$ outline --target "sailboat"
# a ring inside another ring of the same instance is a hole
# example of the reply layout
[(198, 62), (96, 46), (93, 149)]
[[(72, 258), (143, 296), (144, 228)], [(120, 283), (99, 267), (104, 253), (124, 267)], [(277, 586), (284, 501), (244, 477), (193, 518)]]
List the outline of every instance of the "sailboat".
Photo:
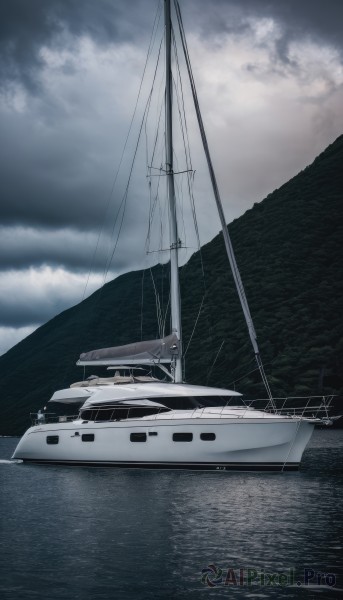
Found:
[[(119, 347), (104, 348), (83, 353), (77, 364), (83, 367), (106, 367), (115, 373), (109, 377), (93, 376), (54, 393), (49, 402), (79, 405), (79, 415), (53, 417), (47, 413), (39, 413), (18, 444), (12, 458), (33, 463), (171, 469), (180, 468), (210, 470), (261, 470), (284, 471), (297, 469), (316, 423), (329, 421), (328, 412), (330, 399), (318, 398), (306, 401), (305, 405), (290, 409), (285, 402), (278, 406), (272, 394), (262, 363), (253, 322), (229, 235), (199, 105), (178, 0), (173, 1), (196, 114), (222, 229), (226, 249), (259, 370), (267, 392), (267, 399), (263, 407), (259, 404), (254, 406), (254, 401), (244, 402), (241, 394), (234, 390), (186, 384), (183, 380), (183, 354), (179, 276), (179, 257), (180, 245), (176, 205), (173, 156), (172, 87), (172, 43), (171, 0), (164, 0), (165, 38), (165, 102), (166, 106), (165, 159), (170, 226), (170, 267), (171, 329), (170, 334), (157, 340), (142, 341)], [(145, 374), (144, 367), (153, 367), (160, 370), (164, 380)]]

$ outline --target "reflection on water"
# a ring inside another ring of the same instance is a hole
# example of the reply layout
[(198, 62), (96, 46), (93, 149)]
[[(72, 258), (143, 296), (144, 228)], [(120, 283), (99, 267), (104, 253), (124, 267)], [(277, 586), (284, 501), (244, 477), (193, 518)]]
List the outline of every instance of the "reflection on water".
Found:
[[(317, 430), (314, 434), (299, 473), (232, 473), (124, 470), (93, 468), (50, 467), (7, 463), (17, 439), (0, 439), (1, 512), (3, 519), (1, 542), (4, 556), (0, 584), (3, 589), (2, 598), (72, 599), (148, 598), (211, 598), (215, 597), (268, 598), (339, 598), (343, 593), (342, 560), (342, 475), (343, 430)], [(228, 567), (237, 571), (242, 567), (270, 573), (295, 571), (298, 579), (303, 577), (304, 568), (337, 575), (336, 588), (322, 587), (244, 587), (223, 585)], [(213, 589), (201, 584), (201, 570), (211, 563), (224, 572), (224, 580)]]

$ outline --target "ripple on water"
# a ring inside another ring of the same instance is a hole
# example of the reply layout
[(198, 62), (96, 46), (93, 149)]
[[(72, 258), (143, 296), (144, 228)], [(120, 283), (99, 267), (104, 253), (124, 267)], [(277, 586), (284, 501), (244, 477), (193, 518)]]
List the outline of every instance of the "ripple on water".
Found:
[[(1, 541), (6, 559), (0, 577), (4, 598), (11, 600), (22, 597), (54, 600), (75, 598), (96, 600), (114, 598), (136, 599), (165, 598), (286, 598), (339, 597), (340, 593), (328, 588), (285, 588), (218, 586), (212, 590), (201, 583), (201, 570), (212, 562), (224, 571), (242, 567), (279, 573), (294, 568), (299, 577), (303, 577), (304, 568), (337, 574), (337, 588), (342, 588), (342, 550), (343, 528), (341, 516), (343, 432), (316, 431), (299, 473), (214, 473), (73, 468), (17, 464), (18, 468), (1, 469), (1, 514), (4, 515)], [(9, 459), (18, 440), (0, 439), (2, 465), (16, 464)]]

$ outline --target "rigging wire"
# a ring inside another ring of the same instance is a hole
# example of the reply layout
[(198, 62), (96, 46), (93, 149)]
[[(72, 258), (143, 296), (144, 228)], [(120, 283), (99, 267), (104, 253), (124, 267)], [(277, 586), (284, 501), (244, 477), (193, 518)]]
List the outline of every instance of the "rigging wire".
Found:
[[(235, 379), (228, 383), (228, 386), (231, 386), (233, 383), (234, 387), (236, 383), (237, 382), (243, 379), (253, 373), (260, 370), (259, 369), (258, 366), (253, 369), (249, 371), (243, 375)], [(253, 362), (252, 360), (251, 362)]]
[(163, 323), (163, 331), (165, 331), (166, 326), (166, 322), (170, 305), (171, 299), (170, 291), (169, 290), (168, 299), (164, 316)]
[(141, 291), (141, 310), (140, 329), (140, 336), (141, 342), (143, 339), (143, 316), (144, 296), (144, 285), (145, 273), (145, 269), (144, 269), (142, 274)]
[(116, 239), (111, 255), (107, 263), (104, 274), (104, 279), (103, 283), (105, 283), (106, 278), (112, 262), (119, 240), (124, 218), (128, 194), (136, 158), (144, 125), (145, 120), (147, 112), (148, 111), (155, 82), (159, 59), (162, 42), (161, 42), (159, 50), (158, 59), (156, 65), (152, 84), (148, 99), (145, 107), (141, 123), (133, 157), (130, 168), (129, 175), (125, 191), (117, 212), (112, 230), (112, 234), (114, 234), (115, 227), (119, 218), (120, 213), (122, 209), (122, 214)]
[[(191, 154), (191, 148), (188, 130), (188, 122), (186, 114), (184, 89), (179, 57), (174, 29), (173, 28), (172, 34), (177, 76), (177, 81), (180, 83), (178, 87), (175, 83), (177, 103), (179, 118), (181, 126), (181, 131), (185, 153), (185, 157), (187, 169), (187, 180), (188, 192), (196, 237), (197, 243), (197, 249), (199, 254), (202, 277), (202, 282), (204, 290), (204, 299), (207, 294), (207, 289), (202, 251), (198, 224), (195, 205), (194, 190), (195, 171), (193, 168)], [(211, 326), (209, 329), (209, 336), (212, 342)]]
[(162, 313), (160, 300), (158, 292), (156, 286), (151, 266), (150, 269), (150, 274), (152, 282), (155, 295), (156, 308), (158, 323), (159, 338), (162, 339), (164, 338), (163, 323), (163, 317)]
[(255, 357), (260, 370), (261, 376), (267, 392), (272, 408), (276, 409), (273, 399), (272, 393), (265, 373), (257, 342), (257, 338), (240, 274), (237, 265), (226, 223), (211, 158), (198, 100), (186, 39), (178, 0), (174, 0), (174, 4), (179, 25), (179, 29), (187, 67), (193, 98), (195, 108), (201, 135), (209, 170), (216, 202), (223, 230), (224, 240), (228, 256), (242, 308), (245, 316), (250, 337), (255, 353)]
[[(148, 229), (146, 237), (145, 246), (146, 253), (150, 253), (150, 247), (155, 210), (159, 199), (159, 191), (161, 179), (161, 174), (162, 164), (158, 171), (156, 189), (153, 194), (152, 177), (151, 170), (155, 168), (153, 165), (158, 144), (160, 137), (160, 125), (163, 112), (163, 100), (161, 96), (157, 103), (157, 108), (160, 103), (160, 108), (157, 112), (157, 121), (155, 127), (155, 132), (153, 140), (152, 153), (151, 158), (149, 158), (149, 146), (148, 123), (151, 110), (151, 97), (145, 119), (145, 139), (146, 161), (147, 175), (149, 190), (149, 210)], [(150, 268), (150, 275), (152, 283), (154, 295), (155, 295), (156, 313), (158, 328), (158, 334), (161, 340), (165, 335), (165, 316), (163, 312), (163, 296), (161, 301), (151, 266)], [(160, 249), (162, 246), (163, 232), (161, 230), (160, 235)], [(159, 63), (160, 52), (159, 53), (158, 61)], [(161, 42), (160, 51), (162, 45), (162, 40)], [(156, 72), (158, 67), (158, 62), (157, 64)]]
[(135, 104), (128, 131), (123, 148), (117, 169), (107, 200), (103, 221), (100, 228), (95, 248), (93, 253), (87, 278), (82, 297), (82, 300), (84, 300), (89, 283), (90, 277), (92, 273), (95, 259), (99, 246), (101, 237), (106, 221), (106, 216), (108, 212), (111, 200), (121, 167), (135, 118), (144, 80), (150, 56), (155, 42), (157, 31), (161, 16), (162, 10), (161, 0), (159, 0), (156, 12), (150, 39), (146, 58)]
[(205, 298), (205, 293), (202, 298), (200, 306), (198, 312), (193, 329), (190, 337), (185, 351), (183, 355), (183, 357), (184, 359), (186, 355), (193, 338), (198, 321), (200, 316)]
[(219, 355), (225, 342), (225, 340), (224, 338), (217, 353), (211, 366), (207, 376), (206, 384), (207, 384), (209, 380), (213, 369)]
[(200, 255), (201, 268), (203, 277), (204, 279), (204, 270), (200, 237), (196, 213), (195, 206), (195, 202), (193, 190), (193, 185), (195, 172), (193, 171), (187, 121), (186, 114), (182, 79), (181, 74), (180, 65), (175, 36), (174, 29), (172, 29), (172, 36), (174, 51), (176, 66), (177, 68), (178, 80), (180, 84), (181, 96), (181, 105), (180, 102), (180, 98), (178, 93), (176, 93), (183, 142), (185, 153), (186, 164), (188, 173), (187, 174), (188, 191), (189, 195), (192, 213), (198, 248)]
[[(152, 187), (151, 176), (149, 179), (149, 194), (150, 198), (149, 217), (148, 230), (146, 240), (146, 251), (149, 251), (150, 247), (151, 232), (156, 206), (158, 199), (158, 195), (161, 177), (158, 177), (156, 193), (154, 198), (152, 201)], [(159, 135), (160, 123), (162, 115), (163, 104), (161, 104), (154, 141), (152, 155), (151, 159), (151, 163), (153, 163), (155, 155), (158, 142)], [(150, 166), (150, 172), (153, 167)], [(158, 169), (159, 171), (162, 169)]]
[[(195, 170), (193, 168), (191, 153), (191, 148), (188, 130), (188, 122), (186, 114), (184, 88), (179, 57), (174, 29), (172, 29), (172, 36), (174, 51), (178, 86), (175, 82), (176, 95), (178, 112), (185, 155), (186, 166), (188, 195), (190, 200), (190, 204), (197, 244), (197, 249), (199, 254), (202, 277), (202, 282), (204, 290), (204, 294), (191, 337), (187, 347), (186, 352), (193, 337), (205, 299), (207, 296), (207, 290), (203, 258), (198, 224), (195, 206), (194, 189)], [(208, 332), (211, 339), (212, 339), (211, 331)]]

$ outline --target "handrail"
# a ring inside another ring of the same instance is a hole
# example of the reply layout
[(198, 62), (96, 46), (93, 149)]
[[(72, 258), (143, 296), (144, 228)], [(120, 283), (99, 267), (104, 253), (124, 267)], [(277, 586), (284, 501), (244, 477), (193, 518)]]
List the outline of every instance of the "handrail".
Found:
[(337, 396), (333, 395), (292, 396), (286, 397), (274, 397), (275, 410), (268, 410), (269, 399), (258, 399), (246, 401), (246, 403), (250, 408), (254, 409), (256, 404), (263, 405), (258, 407), (261, 410), (265, 410), (273, 414), (297, 416), (300, 417), (325, 418), (329, 419), (329, 409), (331, 408), (333, 399)]
[[(218, 415), (218, 419), (231, 417), (244, 418), (248, 410), (264, 412), (266, 417), (273, 414), (288, 417), (300, 417), (327, 420), (331, 419), (329, 413), (335, 395), (327, 396), (299, 396), (274, 398), (274, 407), (270, 408), (270, 398), (241, 401), (243, 405), (237, 406), (237, 398), (231, 399), (235, 407), (241, 409), (242, 413), (231, 412), (230, 400), (225, 406), (201, 406), (191, 409), (184, 409), (187, 414), (187, 418), (206, 418), (206, 414), (211, 415)], [(91, 420), (81, 416), (84, 420), (90, 420), (96, 422), (129, 420), (146, 416), (153, 420), (158, 419), (161, 414), (165, 412), (168, 419), (180, 418), (177, 413), (182, 413), (183, 409), (172, 409), (165, 407), (131, 406), (126, 407), (122, 406), (117, 407), (113, 406), (96, 407), (87, 409), (91, 412)], [(81, 415), (70, 415), (58, 416), (54, 413), (45, 413), (38, 415), (34, 413), (30, 413), (32, 425), (69, 422), (79, 419)], [(149, 415), (146, 409), (154, 410)]]

